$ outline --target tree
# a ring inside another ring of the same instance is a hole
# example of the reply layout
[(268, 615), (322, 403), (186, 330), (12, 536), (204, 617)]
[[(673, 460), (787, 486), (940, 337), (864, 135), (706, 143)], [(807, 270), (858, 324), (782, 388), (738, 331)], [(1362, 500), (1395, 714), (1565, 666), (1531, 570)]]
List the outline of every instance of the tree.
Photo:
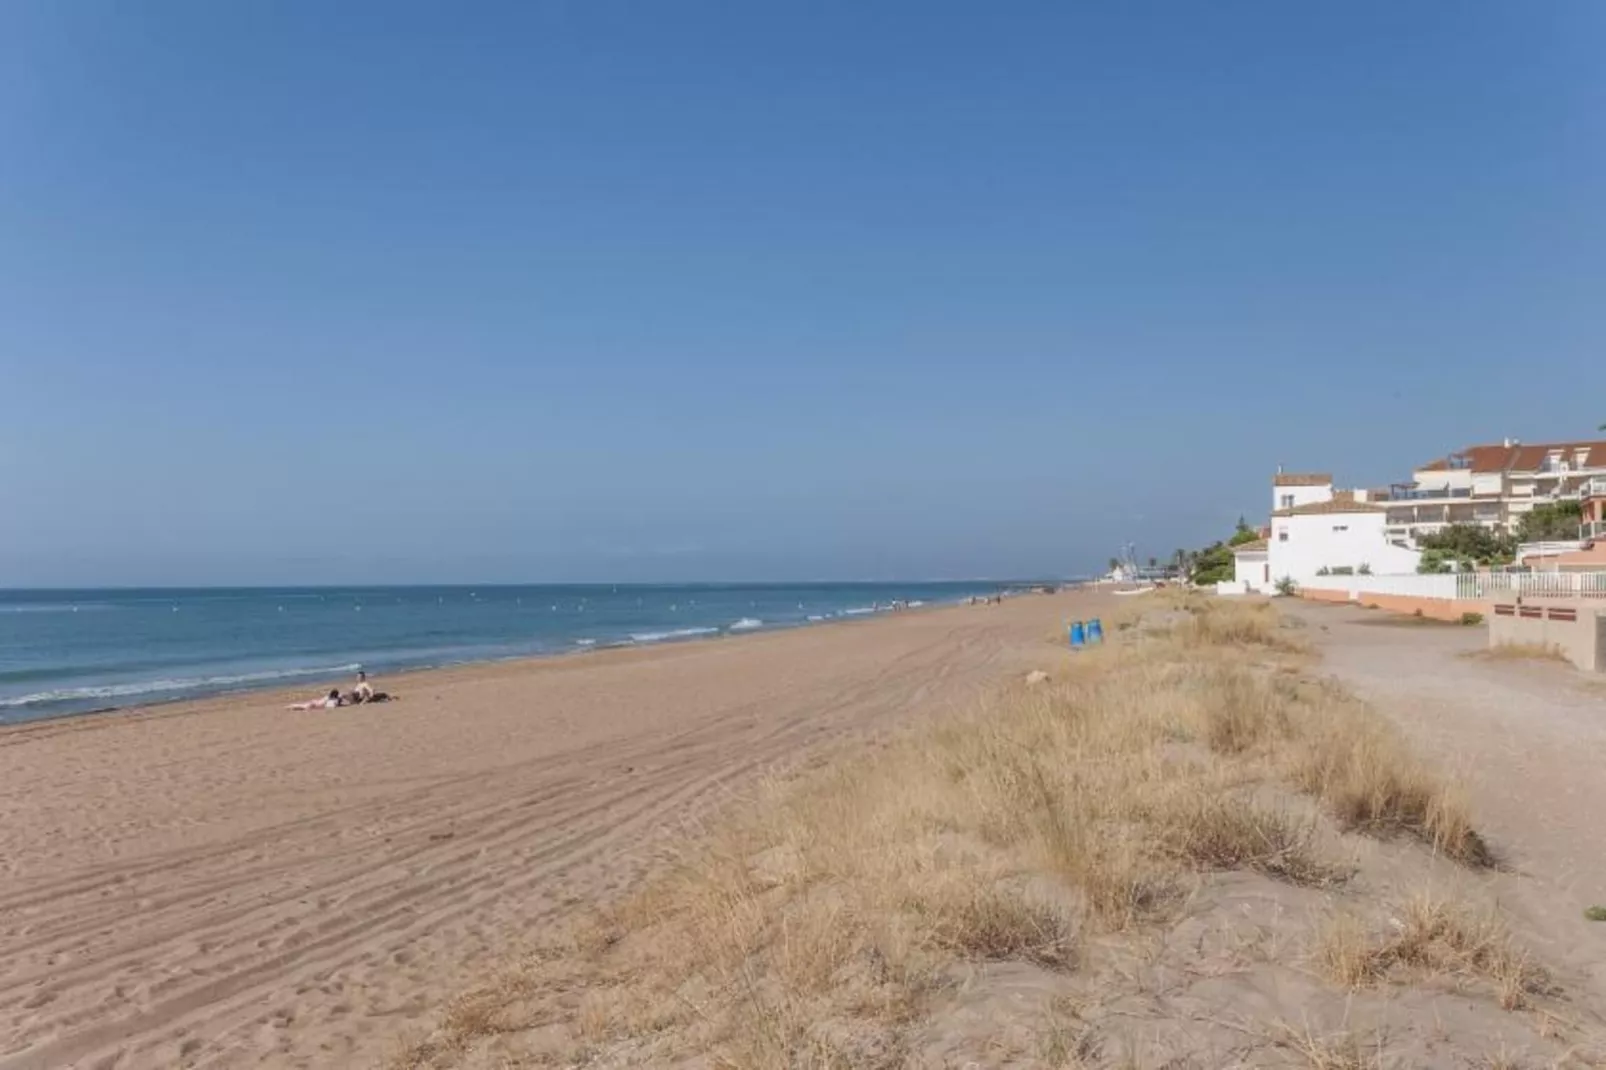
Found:
[(1218, 541), (1205, 549), (1194, 554), (1191, 559), (1190, 578), (1193, 583), (1203, 586), (1230, 580), (1235, 576), (1235, 560), (1230, 548)]
[(1158, 566), (1158, 558), (1152, 555), (1148, 559), (1148, 565), (1150, 568), (1154, 568)]
[(1509, 536), (1478, 525), (1462, 523), (1447, 526), (1434, 533), (1421, 536), (1418, 541), (1423, 551), (1440, 551), (1443, 557), (1484, 565), (1509, 563), (1515, 555), (1516, 540)]
[(1242, 545), (1251, 542), (1257, 541), (1259, 537), (1256, 531), (1241, 524), (1227, 542), (1232, 546)]
[(1534, 542), (1577, 539), (1582, 517), (1581, 504), (1576, 501), (1564, 501), (1538, 505), (1524, 515), (1519, 523), (1516, 537), (1519, 542)]
[(1452, 557), (1447, 551), (1440, 549), (1427, 549), (1422, 554), (1417, 566), (1417, 572), (1421, 574), (1440, 574), (1452, 572)]
[(1111, 556), (1108, 560), (1108, 567), (1110, 572), (1113, 573), (1121, 567), (1122, 563), (1119, 558)]

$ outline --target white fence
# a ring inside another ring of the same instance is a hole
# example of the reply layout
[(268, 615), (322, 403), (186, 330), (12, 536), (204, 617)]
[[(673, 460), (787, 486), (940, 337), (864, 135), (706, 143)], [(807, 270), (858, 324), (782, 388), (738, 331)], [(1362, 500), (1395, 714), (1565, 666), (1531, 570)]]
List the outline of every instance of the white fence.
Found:
[(1549, 572), (1545, 573), (1489, 573), (1313, 576), (1299, 582), (1299, 587), (1315, 590), (1346, 592), (1352, 601), (1363, 595), (1390, 595), (1455, 600), (1481, 601), (1518, 596), (1529, 598), (1606, 598), (1606, 572)]
[(1503, 596), (1521, 595), (1525, 597), (1554, 598), (1606, 598), (1606, 572), (1533, 572), (1529, 573), (1483, 573), (1460, 575), (1454, 577), (1458, 582), (1458, 597), (1482, 599)]

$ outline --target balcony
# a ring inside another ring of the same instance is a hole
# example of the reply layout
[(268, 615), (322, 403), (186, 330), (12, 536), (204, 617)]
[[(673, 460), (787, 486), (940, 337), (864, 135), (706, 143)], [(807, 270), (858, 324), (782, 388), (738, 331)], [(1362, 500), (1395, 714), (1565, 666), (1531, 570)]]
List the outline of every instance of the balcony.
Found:
[(1391, 490), (1388, 497), (1379, 500), (1386, 502), (1427, 501), (1435, 501), (1453, 499), (1469, 499), (1472, 495), (1471, 488), (1440, 488), (1418, 489), (1395, 488)]
[(1580, 525), (1579, 538), (1586, 540), (1606, 540), (1606, 520), (1587, 522)]
[(1597, 498), (1606, 497), (1606, 477), (1594, 477), (1582, 485), (1582, 493), (1584, 498)]

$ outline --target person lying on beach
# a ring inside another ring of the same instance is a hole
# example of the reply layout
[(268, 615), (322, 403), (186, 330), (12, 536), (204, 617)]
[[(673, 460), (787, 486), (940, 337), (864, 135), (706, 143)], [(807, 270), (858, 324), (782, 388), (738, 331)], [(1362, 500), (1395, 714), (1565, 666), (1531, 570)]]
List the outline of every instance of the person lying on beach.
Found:
[(332, 689), (327, 696), (311, 701), (292, 704), (287, 708), (291, 710), (306, 710), (332, 708), (336, 708), (345, 704), (345, 700), (341, 697), (338, 689)]

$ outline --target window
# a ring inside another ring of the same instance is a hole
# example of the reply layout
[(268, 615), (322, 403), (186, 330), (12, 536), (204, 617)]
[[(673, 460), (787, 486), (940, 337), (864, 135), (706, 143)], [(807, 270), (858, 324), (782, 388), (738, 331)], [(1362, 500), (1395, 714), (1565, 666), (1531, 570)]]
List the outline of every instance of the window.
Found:
[(1279, 508), (1290, 509), (1294, 506), (1294, 494), (1282, 494), (1279, 499)]
[(1288, 533), (1286, 529), (1278, 531), (1278, 541), (1283, 542), (1288, 542)]
[(1349, 529), (1347, 525), (1335, 525), (1332, 527), (1332, 531), (1337, 532), (1345, 532)]

